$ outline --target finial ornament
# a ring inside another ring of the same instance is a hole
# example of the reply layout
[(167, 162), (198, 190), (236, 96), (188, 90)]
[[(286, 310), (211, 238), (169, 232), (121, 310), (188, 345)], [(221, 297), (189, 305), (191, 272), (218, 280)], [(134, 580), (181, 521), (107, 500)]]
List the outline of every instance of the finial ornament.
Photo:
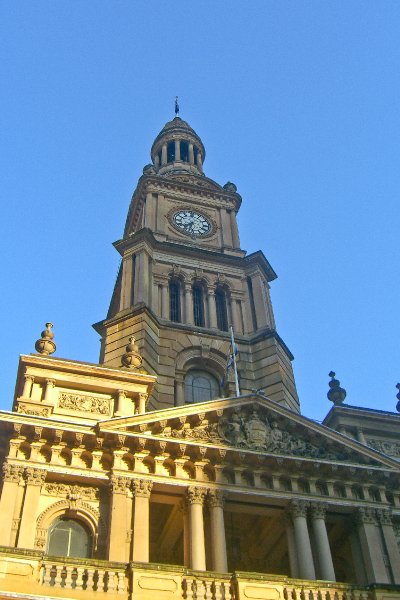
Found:
[(328, 399), (336, 405), (342, 404), (346, 397), (347, 393), (345, 389), (340, 387), (340, 380), (335, 379), (336, 373), (332, 371), (329, 373), (329, 377), (331, 377), (331, 381), (329, 383), (330, 388), (327, 394)]
[(35, 346), (36, 351), (40, 354), (47, 355), (53, 354), (56, 349), (56, 345), (53, 340), (55, 334), (51, 331), (53, 324), (48, 321), (45, 325), (46, 329), (41, 332), (41, 338), (36, 341)]
[(139, 355), (139, 350), (138, 346), (135, 342), (135, 336), (130, 336), (128, 345), (126, 347), (126, 353), (123, 354), (121, 358), (122, 367), (126, 367), (126, 368), (134, 370), (138, 369), (141, 365), (143, 360), (140, 354)]
[(398, 400), (397, 405), (396, 403), (396, 408), (399, 413), (400, 411), (400, 383), (397, 383), (396, 386), (397, 390), (398, 388), (398, 392), (396, 396), (396, 397)]
[(179, 96), (176, 96), (175, 101), (175, 115), (178, 116), (179, 112), (180, 108), (179, 110), (178, 97)]

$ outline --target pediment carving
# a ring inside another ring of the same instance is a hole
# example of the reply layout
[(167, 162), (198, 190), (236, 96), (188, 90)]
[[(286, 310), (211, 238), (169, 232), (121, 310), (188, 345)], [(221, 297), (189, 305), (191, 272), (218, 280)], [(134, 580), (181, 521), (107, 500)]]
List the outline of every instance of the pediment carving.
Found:
[(170, 433), (160, 435), (174, 438), (191, 440), (211, 444), (225, 445), (237, 448), (274, 454), (323, 459), (344, 460), (348, 458), (347, 450), (333, 452), (327, 449), (325, 445), (317, 445), (313, 443), (304, 435), (293, 434), (285, 429), (275, 419), (273, 414), (268, 414), (266, 410), (254, 405), (253, 407), (241, 407), (232, 411), (224, 412), (216, 422), (174, 429)]

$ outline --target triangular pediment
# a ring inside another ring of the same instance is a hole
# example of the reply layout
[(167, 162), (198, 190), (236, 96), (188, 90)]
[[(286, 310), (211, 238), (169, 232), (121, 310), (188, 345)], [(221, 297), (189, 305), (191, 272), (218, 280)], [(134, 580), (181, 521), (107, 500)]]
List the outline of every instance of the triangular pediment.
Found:
[(278, 457), (354, 465), (400, 469), (395, 461), (360, 443), (292, 411), (261, 395), (250, 395), (234, 398), (222, 399), (196, 404), (103, 421), (98, 424), (99, 430), (105, 434), (126, 435), (169, 442), (235, 450), (244, 453)]

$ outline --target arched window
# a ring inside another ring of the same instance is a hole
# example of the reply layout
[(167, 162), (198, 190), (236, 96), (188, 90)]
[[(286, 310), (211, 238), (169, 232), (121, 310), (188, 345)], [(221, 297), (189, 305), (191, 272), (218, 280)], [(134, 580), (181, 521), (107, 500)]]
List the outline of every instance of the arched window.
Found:
[(169, 289), (170, 311), (170, 320), (176, 322), (181, 322), (181, 287), (180, 282), (176, 279), (172, 279), (169, 284)]
[(175, 142), (173, 141), (171, 142), (169, 142), (167, 146), (167, 162), (170, 163), (175, 161)]
[(219, 385), (217, 379), (208, 372), (199, 370), (190, 370), (185, 377), (185, 399), (187, 403), (191, 403), (202, 402), (214, 399), (218, 397), (220, 393)]
[(180, 156), (181, 160), (185, 162), (189, 162), (189, 152), (188, 143), (185, 141), (181, 141), (180, 144)]
[(92, 539), (90, 534), (86, 527), (76, 520), (62, 517), (54, 522), (49, 529), (47, 553), (51, 555), (82, 558), (87, 558), (91, 557), (92, 551)]
[(194, 324), (200, 327), (204, 327), (205, 323), (204, 312), (204, 305), (203, 288), (199, 283), (194, 284), (192, 289), (193, 297), (193, 302)]
[(217, 328), (224, 331), (228, 331), (228, 320), (227, 309), (226, 294), (224, 290), (220, 288), (217, 288), (215, 295), (216, 308), (217, 320)]

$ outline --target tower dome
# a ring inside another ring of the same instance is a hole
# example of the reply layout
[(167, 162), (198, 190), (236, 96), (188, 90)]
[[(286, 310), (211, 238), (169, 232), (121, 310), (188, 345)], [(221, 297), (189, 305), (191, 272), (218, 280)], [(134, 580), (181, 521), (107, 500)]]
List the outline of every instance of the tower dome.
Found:
[(177, 116), (171, 121), (167, 122), (154, 141), (151, 150), (151, 156), (154, 167), (159, 175), (164, 175), (180, 172), (190, 172), (196, 174), (202, 174), (202, 167), (205, 157), (205, 148), (200, 138), (187, 122)]

